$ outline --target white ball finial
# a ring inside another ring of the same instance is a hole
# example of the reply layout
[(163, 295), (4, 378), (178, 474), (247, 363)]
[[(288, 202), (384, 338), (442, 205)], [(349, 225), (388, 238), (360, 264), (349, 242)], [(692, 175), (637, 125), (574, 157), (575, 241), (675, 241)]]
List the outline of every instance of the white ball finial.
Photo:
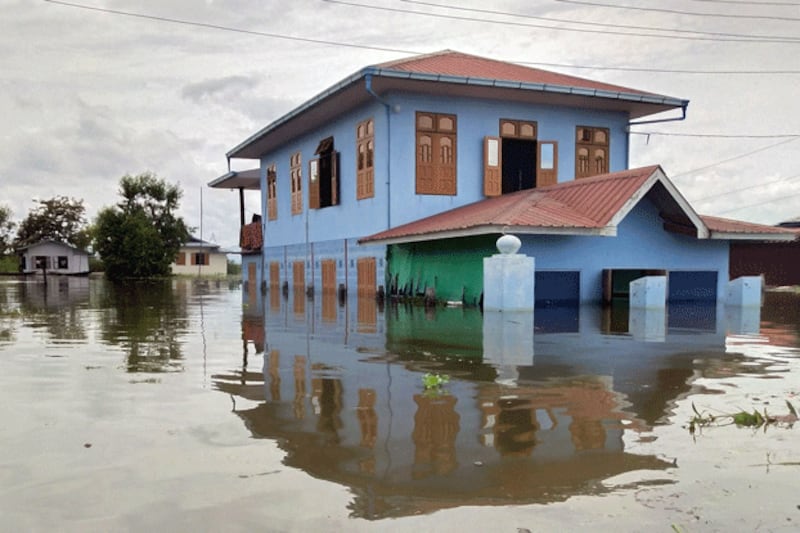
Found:
[(503, 234), (496, 242), (496, 246), (499, 251), (503, 254), (515, 254), (519, 250), (521, 246), (521, 242), (519, 238), (513, 235), (507, 234)]

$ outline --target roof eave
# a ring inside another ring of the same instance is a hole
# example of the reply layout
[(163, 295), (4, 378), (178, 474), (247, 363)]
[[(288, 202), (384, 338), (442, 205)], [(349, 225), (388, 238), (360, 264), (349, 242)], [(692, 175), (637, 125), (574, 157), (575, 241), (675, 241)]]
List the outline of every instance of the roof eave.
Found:
[(385, 245), (402, 244), (476, 236), (496, 234), (537, 235), (600, 236), (612, 237), (617, 235), (616, 227), (609, 226), (593, 228), (587, 227), (569, 227), (565, 226), (553, 227), (531, 226), (511, 226), (503, 224), (499, 225), (488, 225), (418, 234), (413, 234), (394, 237), (374, 239), (367, 237), (357, 242), (362, 245), (368, 245), (381, 244)]
[[(474, 77), (420, 73), (376, 67), (366, 67), (333, 85), (258, 131), (227, 152), (227, 158), (259, 159), (264, 153), (259, 147), (259, 142), (271, 133), (339, 93), (353, 86), (369, 75), (386, 80), (402, 80), (416, 82), (429, 82), (460, 85), (467, 87), (509, 89), (562, 97), (596, 98), (630, 104), (629, 112), (631, 118), (639, 118), (674, 109), (687, 107), (690, 101), (662, 95), (593, 89), (553, 84), (543, 84)], [(366, 100), (372, 97), (365, 90), (363, 97)]]
[(615, 214), (612, 218), (609, 224), (617, 226), (642, 199), (652, 188), (657, 183), (661, 183), (695, 228), (695, 237), (699, 239), (706, 239), (710, 237), (710, 231), (706, 225), (684, 197), (666, 176), (662, 169), (658, 167), (636, 192), (634, 192), (622, 207)]
[(788, 233), (742, 233), (736, 232), (714, 231), (712, 230), (709, 238), (716, 240), (756, 241), (789, 242), (795, 241), (798, 237), (797, 235)]

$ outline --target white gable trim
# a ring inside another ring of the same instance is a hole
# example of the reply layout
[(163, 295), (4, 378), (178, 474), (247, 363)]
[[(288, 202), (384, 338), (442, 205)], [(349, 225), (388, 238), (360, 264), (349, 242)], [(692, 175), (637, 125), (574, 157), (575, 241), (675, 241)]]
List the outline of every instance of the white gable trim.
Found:
[(696, 237), (699, 239), (706, 239), (710, 238), (710, 234), (709, 230), (700, 217), (667, 177), (659, 166), (642, 185), (625, 203), (610, 220), (608, 226), (617, 227), (621, 222), (639, 202), (643, 199), (656, 183), (661, 183), (665, 188), (691, 222), (696, 229)]

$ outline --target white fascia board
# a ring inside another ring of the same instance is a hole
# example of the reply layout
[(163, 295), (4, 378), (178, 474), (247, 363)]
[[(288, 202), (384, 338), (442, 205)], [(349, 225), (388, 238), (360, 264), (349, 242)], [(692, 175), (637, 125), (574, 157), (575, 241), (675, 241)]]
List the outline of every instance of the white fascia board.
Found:
[(756, 241), (761, 242), (765, 241), (778, 242), (792, 242), (799, 238), (796, 234), (782, 233), (744, 233), (711, 231), (710, 239), (721, 240), (750, 241)]
[(697, 230), (696, 237), (699, 239), (705, 239), (709, 238), (709, 230), (700, 217), (672, 183), (666, 176), (660, 168), (657, 168), (645, 182), (626, 202), (611, 219), (608, 225), (616, 227), (653, 187), (656, 183), (660, 182), (690, 220)]
[(537, 235), (558, 235), (614, 237), (617, 233), (616, 227), (590, 228), (560, 227), (539, 227), (495, 225), (444, 231), (374, 240), (365, 242), (359, 242), (359, 245), (381, 244), (386, 245), (449, 239), (494, 234)]

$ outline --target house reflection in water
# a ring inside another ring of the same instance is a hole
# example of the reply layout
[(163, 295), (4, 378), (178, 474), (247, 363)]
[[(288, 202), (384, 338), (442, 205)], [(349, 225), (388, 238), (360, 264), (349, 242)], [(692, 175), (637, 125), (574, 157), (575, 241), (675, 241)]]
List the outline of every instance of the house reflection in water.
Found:
[[(330, 304), (303, 295), (281, 298), (279, 307), (270, 304), (265, 316), (267, 350), (260, 382), (244, 384), (233, 375), (214, 375), (215, 386), (223, 392), (260, 403), (233, 409), (256, 438), (276, 439), (287, 452), (285, 463), (317, 477), (346, 485), (353, 490), (352, 515), (371, 519), (412, 514), (463, 505), (491, 505), (564, 500), (574, 495), (603, 492), (605, 478), (636, 470), (663, 470), (673, 466), (668, 459), (627, 452), (625, 444), (643, 438), (681, 396), (700, 388), (692, 382), (726, 358), (724, 310), (712, 309), (712, 320), (699, 321), (699, 329), (667, 321), (661, 340), (639, 339), (629, 332), (609, 331), (608, 325), (623, 323), (598, 307), (535, 310), (533, 348), (527, 359), (516, 354), (513, 359), (484, 354), (485, 345), (516, 349), (491, 336), (504, 329), (483, 328), (484, 317), (477, 309), (437, 308), (433, 313), (417, 307), (391, 306), (384, 312), (374, 302), (353, 297)], [(420, 377), (426, 373), (448, 374), (451, 380), (441, 392), (423, 390)]]

